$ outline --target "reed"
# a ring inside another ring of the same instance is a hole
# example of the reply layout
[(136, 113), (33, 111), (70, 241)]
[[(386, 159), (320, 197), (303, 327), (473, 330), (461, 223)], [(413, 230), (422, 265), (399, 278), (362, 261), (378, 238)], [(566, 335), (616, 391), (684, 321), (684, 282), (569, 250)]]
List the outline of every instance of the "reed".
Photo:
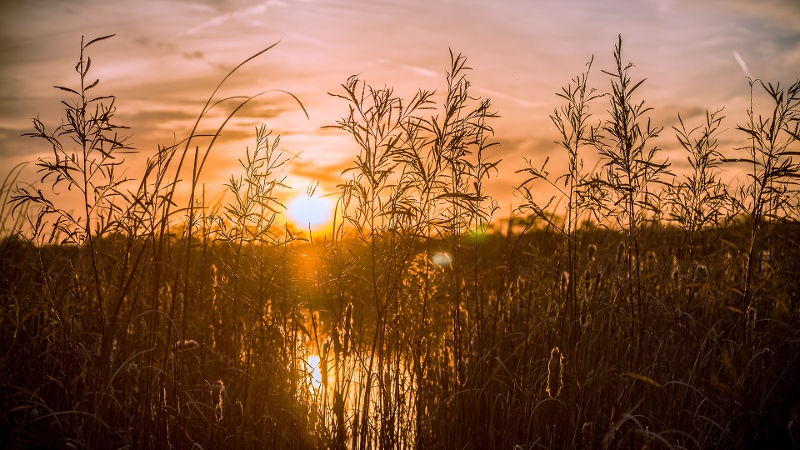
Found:
[[(496, 153), (492, 102), (474, 96), (465, 57), (451, 51), (441, 91), (421, 89), (406, 99), (389, 87), (376, 88), (354, 75), (335, 93), (345, 113), (331, 128), (351, 137), (353, 162), (339, 179), (336, 220), (324, 236), (282, 224), (289, 154), (267, 124), (254, 129), (254, 147), (241, 150), (240, 167), (229, 179), (224, 197), (206, 189), (202, 174), (225, 129), (242, 107), (271, 93), (218, 98), (217, 91), (242, 65), (233, 69), (210, 95), (184, 139), (154, 150), (137, 181), (120, 175), (128, 145), (114, 119), (115, 101), (91, 81), (89, 50), (111, 36), (80, 43), (77, 88), (57, 88), (67, 96), (64, 125), (51, 129), (35, 118), (31, 134), (54, 153), (37, 163), (44, 181), (33, 185), (18, 182), (22, 166), (11, 169), (2, 186), (0, 277), (0, 443), (9, 448), (457, 448), (786, 448), (796, 445), (800, 331), (798, 327), (800, 276), (797, 214), (798, 88), (751, 82), (751, 96), (765, 95), (771, 111), (745, 111), (744, 125), (727, 132), (719, 109), (694, 126), (678, 116), (674, 145), (684, 151), (691, 170), (675, 177), (654, 142), (663, 130), (649, 122), (642, 80), (634, 81), (618, 40), (605, 91), (591, 86), (593, 60), (554, 97), (561, 104), (551, 115), (567, 165), (560, 175), (530, 154), (517, 172), (526, 176), (516, 191), (522, 202), (502, 231), (487, 186), (503, 169)], [(729, 164), (747, 164), (749, 180), (739, 187), (722, 184), (720, 171)], [(59, 193), (67, 185), (82, 198), (79, 212), (72, 211)], [(556, 188), (557, 197), (539, 204), (541, 186)], [(209, 113), (226, 104), (231, 112), (215, 123)], [(740, 148), (724, 147), (730, 133)]]

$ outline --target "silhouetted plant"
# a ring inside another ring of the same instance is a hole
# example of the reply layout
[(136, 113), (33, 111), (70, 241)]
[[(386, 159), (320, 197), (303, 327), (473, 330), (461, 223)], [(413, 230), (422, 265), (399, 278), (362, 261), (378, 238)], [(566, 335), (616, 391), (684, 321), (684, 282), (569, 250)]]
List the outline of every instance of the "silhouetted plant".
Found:
[(719, 128), (725, 116), (720, 115), (721, 109), (712, 113), (706, 112), (706, 124), (688, 130), (682, 118), (678, 116), (680, 128), (674, 127), (679, 143), (689, 154), (687, 158), (691, 171), (668, 186), (665, 204), (669, 206), (668, 217), (685, 230), (690, 248), (692, 248), (698, 232), (707, 228), (717, 226), (727, 215), (729, 207), (729, 199), (724, 185), (718, 176), (723, 157), (718, 148)]
[[(590, 106), (591, 102), (602, 96), (587, 85), (593, 59), (587, 63), (585, 72), (577, 76), (556, 95), (567, 103), (555, 111), (549, 117), (560, 133), (559, 146), (566, 150), (568, 167), (567, 172), (551, 181), (546, 170), (548, 158), (540, 168), (535, 167), (532, 161), (527, 160), (528, 167), (519, 171), (526, 174), (528, 178), (519, 185), (518, 190), (524, 196), (524, 202), (520, 207), (521, 212), (531, 211), (535, 216), (546, 220), (551, 227), (565, 238), (565, 249), (567, 253), (567, 274), (578, 275), (577, 270), (578, 239), (577, 232), (580, 221), (588, 212), (599, 213), (598, 205), (602, 204), (602, 192), (591, 192), (594, 185), (590, 182), (590, 174), (584, 173), (584, 161), (580, 151), (581, 147), (594, 146), (595, 130), (587, 123), (591, 117)], [(556, 189), (562, 198), (566, 199), (564, 224), (560, 225), (553, 220), (547, 210), (557, 198), (553, 195), (545, 205), (539, 205), (536, 199), (537, 195), (532, 190), (532, 184), (539, 180), (543, 180)], [(564, 310), (565, 314), (574, 314), (577, 300), (577, 283), (567, 275), (564, 288), (567, 295)]]
[(687, 308), (691, 305), (697, 285), (697, 270), (704, 266), (697, 256), (707, 254), (698, 246), (704, 246), (703, 230), (718, 229), (724, 225), (730, 215), (731, 202), (725, 185), (718, 177), (723, 157), (718, 148), (719, 129), (724, 118), (719, 110), (712, 113), (706, 112), (705, 124), (688, 130), (679, 114), (678, 118), (680, 127), (673, 127), (680, 144), (690, 154), (686, 157), (692, 171), (671, 183), (665, 191), (664, 208), (669, 219), (677, 224), (683, 230), (688, 254), (689, 280), (692, 287)]
[[(352, 343), (366, 356), (364, 379), (356, 396), (357, 409), (353, 413), (359, 422), (354, 425), (361, 433), (353, 433), (353, 448), (366, 448), (370, 439), (370, 395), (373, 377), (382, 389), (391, 389), (385, 382), (393, 359), (398, 355), (385, 347), (386, 342), (395, 331), (387, 321), (397, 311), (402, 278), (410, 259), (409, 248), (402, 233), (416, 215), (407, 195), (410, 186), (399, 183), (402, 172), (399, 154), (409, 138), (403, 129), (417, 111), (427, 106), (431, 92), (420, 91), (407, 103), (395, 95), (391, 88), (375, 89), (353, 75), (343, 86), (345, 94), (330, 94), (349, 102), (349, 114), (338, 121), (335, 127), (351, 135), (358, 149), (354, 166), (345, 170), (343, 175), (349, 178), (340, 186), (342, 198), (340, 202), (342, 216), (356, 231), (356, 237), (368, 250), (366, 265), (361, 275), (369, 288), (369, 296), (356, 304), (356, 312), (374, 318), (375, 323), (369, 326), (372, 336), (363, 335)], [(392, 405), (384, 402), (382, 396), (376, 399), (382, 418), (392, 413)], [(394, 439), (385, 429), (379, 434), (382, 441)]]
[[(126, 143), (127, 137), (117, 134), (126, 127), (117, 125), (112, 121), (116, 111), (114, 96), (92, 96), (100, 81), (89, 78), (92, 61), (85, 51), (92, 45), (115, 36), (107, 35), (86, 42), (82, 36), (79, 58), (75, 68), (80, 84), (75, 88), (60, 86), (54, 87), (71, 95), (71, 101), (63, 101), (66, 122), (51, 131), (37, 118), (32, 119), (35, 131), (22, 135), (47, 141), (53, 151), (53, 159), (39, 159), (37, 163), (42, 182), (48, 181), (52, 192), (47, 194), (37, 188), (35, 193), (32, 187), (20, 186), (12, 197), (14, 209), (33, 206), (35, 218), (29, 219), (31, 239), (41, 242), (52, 242), (57, 236), (62, 244), (77, 244), (88, 252), (91, 278), (91, 296), (99, 314), (99, 329), (104, 355), (110, 345), (111, 334), (107, 328), (114, 320), (114, 313), (107, 310), (106, 298), (114, 294), (103, 287), (102, 270), (95, 241), (115, 230), (127, 199), (120, 187), (128, 180), (117, 172), (124, 161), (119, 156), (132, 150)], [(78, 193), (80, 201), (80, 213), (75, 214), (65, 205), (60, 205), (54, 200), (64, 188)], [(82, 264), (78, 262), (75, 266), (79, 274)], [(49, 238), (44, 238), (48, 226), (50, 230)]]
[(647, 114), (652, 109), (644, 106), (644, 101), (635, 101), (633, 95), (645, 80), (634, 83), (628, 75), (633, 63), (623, 63), (621, 34), (614, 51), (615, 71), (602, 71), (611, 77), (611, 84), (609, 117), (602, 125), (594, 142), (603, 161), (602, 175), (594, 177), (592, 181), (593, 186), (608, 193), (607, 201), (599, 204), (608, 218), (613, 220), (619, 228), (626, 231), (626, 244), (624, 250), (624, 265), (627, 276), (625, 295), (630, 302), (638, 306), (637, 310), (641, 320), (643, 297), (639, 264), (640, 243), (639, 236), (643, 222), (652, 219), (658, 219), (661, 212), (657, 202), (655, 188), (664, 182), (662, 178), (667, 175), (673, 175), (668, 171), (669, 164), (655, 161), (659, 148), (649, 141), (658, 136), (662, 128), (652, 126)]
[(60, 86), (54, 87), (73, 96), (71, 102), (63, 101), (66, 122), (51, 131), (37, 118), (33, 119), (35, 131), (23, 135), (47, 141), (53, 152), (53, 160), (41, 159), (37, 162), (43, 181), (49, 181), (55, 195), (64, 187), (69, 191), (75, 190), (81, 197), (81, 213), (77, 215), (54, 203), (50, 195), (31, 188), (21, 186), (12, 198), (15, 208), (29, 203), (38, 206), (35, 221), (31, 221), (33, 237), (38, 238), (45, 230), (48, 218), (52, 217), (50, 241), (58, 234), (62, 243), (91, 244), (93, 234), (100, 236), (112, 228), (121, 210), (117, 198), (122, 195), (119, 188), (127, 179), (116, 172), (124, 161), (118, 157), (131, 149), (126, 142), (127, 138), (117, 133), (126, 127), (112, 123), (116, 110), (114, 96), (92, 96), (90, 91), (99, 85), (99, 79), (92, 81), (89, 76), (92, 60), (85, 52), (92, 44), (111, 38), (114, 34), (93, 39), (86, 43), (81, 39), (80, 56), (75, 68), (79, 78), (79, 86), (75, 88)]
[(18, 164), (9, 170), (0, 186), (0, 237), (7, 237), (12, 234), (22, 231), (22, 225), (26, 222), (22, 219), (27, 217), (27, 211), (23, 208), (16, 216), (12, 213), (13, 205), (10, 201), (11, 197), (16, 192), (17, 181), (23, 169), (28, 163), (24, 162)]
[(639, 81), (634, 84), (629, 75), (632, 63), (623, 64), (622, 55), (622, 40), (621, 35), (614, 52), (616, 71), (602, 71), (611, 77), (611, 85), (609, 117), (603, 124), (599, 133), (594, 141), (600, 155), (604, 160), (602, 178), (595, 178), (595, 182), (609, 190), (611, 197), (607, 205), (607, 212), (620, 228), (627, 230), (629, 237), (629, 255), (638, 253), (637, 233), (642, 223), (652, 217), (647, 214), (659, 214), (655, 200), (654, 184), (664, 184), (661, 176), (672, 175), (668, 171), (668, 164), (654, 161), (660, 148), (650, 144), (650, 140), (658, 136), (662, 128), (652, 126), (647, 114), (652, 108), (644, 106), (644, 100), (636, 102), (633, 97), (634, 92), (644, 83), (645, 79)]
[[(794, 158), (800, 155), (798, 144), (800, 140), (800, 79), (784, 90), (777, 85), (750, 79), (751, 105), (747, 112), (749, 122), (737, 127), (748, 136), (750, 144), (737, 150), (747, 156), (726, 159), (727, 163), (747, 163), (749, 183), (741, 186), (733, 197), (736, 212), (745, 213), (751, 224), (749, 235), (749, 245), (746, 251), (746, 266), (742, 300), (742, 311), (746, 312), (752, 301), (754, 276), (757, 265), (757, 256), (766, 221), (778, 221), (785, 217), (797, 216), (792, 203), (798, 196), (797, 188), (800, 177), (800, 164)], [(753, 88), (757, 81), (772, 101), (772, 110), (763, 116), (755, 111), (753, 104)], [(763, 314), (766, 310), (766, 305), (757, 305)]]

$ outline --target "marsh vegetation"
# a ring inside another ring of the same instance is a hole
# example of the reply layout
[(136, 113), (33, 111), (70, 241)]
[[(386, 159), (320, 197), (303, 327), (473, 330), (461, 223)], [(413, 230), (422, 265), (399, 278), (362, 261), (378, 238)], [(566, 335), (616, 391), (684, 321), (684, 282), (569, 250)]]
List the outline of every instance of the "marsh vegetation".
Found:
[[(200, 177), (221, 132), (239, 108), (261, 96), (218, 98), (215, 89), (184, 141), (156, 149), (135, 181), (121, 175), (128, 129), (115, 123), (115, 98), (95, 95), (89, 51), (109, 36), (81, 43), (77, 87), (64, 87), (64, 122), (54, 130), (35, 118), (30, 135), (53, 153), (37, 163), (42, 181), (36, 185), (16, 184), (17, 168), (3, 182), (0, 254), (0, 399), (0, 443), (7, 448), (381, 448), (568, 449), (577, 448), (786, 448), (800, 444), (800, 239), (797, 180), (800, 131), (800, 80), (786, 88), (753, 80), (750, 95), (768, 109), (746, 111), (743, 123), (728, 124), (722, 111), (709, 111), (702, 121), (665, 130), (650, 122), (650, 108), (640, 97), (643, 80), (633, 79), (620, 37), (613, 50), (615, 66), (598, 73), (591, 62), (557, 94), (560, 105), (551, 115), (568, 170), (552, 175), (544, 158), (500, 162), (492, 125), (496, 115), (490, 101), (474, 96), (465, 57), (452, 53), (442, 94), (422, 89), (407, 99), (353, 76), (337, 91), (344, 113), (331, 127), (352, 138), (352, 165), (341, 175), (333, 221), (323, 234), (296, 229), (280, 220), (288, 154), (266, 125), (255, 129), (253, 147), (241, 150), (241, 171), (231, 174), (224, 203), (209, 202)], [(505, 219), (485, 188), (490, 179), (509, 169), (526, 175), (516, 193), (522, 205)], [(653, 141), (658, 135), (674, 135), (691, 168), (676, 174)], [(208, 135), (199, 124), (220, 104), (232, 111)], [(720, 172), (727, 164), (746, 168), (748, 177), (736, 185), (722, 183)], [(64, 205), (56, 193), (68, 189), (80, 195), (80, 209)], [(721, 134), (733, 134), (739, 148), (720, 148)], [(548, 203), (538, 193), (547, 184), (558, 193)], [(179, 185), (189, 198), (177, 203)], [(583, 159), (601, 162), (590, 170)]]

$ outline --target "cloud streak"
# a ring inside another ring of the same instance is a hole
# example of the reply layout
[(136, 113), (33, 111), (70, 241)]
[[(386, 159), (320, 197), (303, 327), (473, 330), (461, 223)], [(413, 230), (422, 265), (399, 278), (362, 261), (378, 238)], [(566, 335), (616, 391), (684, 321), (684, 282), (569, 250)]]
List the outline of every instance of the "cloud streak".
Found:
[[(226, 84), (219, 96), (248, 95), (274, 88), (290, 91), (301, 98), (311, 117), (308, 121), (290, 98), (268, 94), (240, 113), (226, 132), (226, 145), (240, 146), (252, 139), (252, 127), (263, 122), (283, 136), (282, 146), (301, 156), (295, 169), (298, 177), (319, 177), (332, 184), (355, 155), (347, 137), (322, 127), (347, 114), (347, 104), (328, 97), (353, 73), (377, 87), (392, 86), (400, 96), (421, 88), (444, 91), (449, 49), (467, 56), (473, 95), (491, 98), (500, 117), (492, 123), (501, 145), (493, 149), (503, 160), (503, 179), (492, 181), (503, 188), (515, 184), (514, 171), (524, 164), (523, 155), (540, 163), (547, 154), (560, 164), (549, 114), (562, 103), (555, 93), (585, 67), (585, 63), (595, 54), (590, 84), (605, 92), (610, 80), (599, 71), (613, 66), (611, 54), (618, 33), (625, 38), (624, 57), (636, 64), (635, 77), (648, 79), (640, 93), (655, 110), (653, 116), (668, 131), (680, 111), (703, 111), (724, 105), (734, 124), (746, 109), (747, 86), (740, 75), (753, 69), (768, 82), (800, 74), (800, 4), (793, 0), (769, 0), (756, 4), (744, 0), (701, 2), (685, 0), (654, 0), (645, 2), (576, 0), (567, 4), (551, 1), (510, 0), (502, 2), (462, 0), (457, 3), (425, 0), (357, 2), (353, 0), (281, 1), (234, 0), (197, 2), (137, 0), (62, 2), (47, 0), (40, 2), (6, 2), (1, 5), (0, 98), (17, 100), (0, 102), (0, 116), (6, 128), (0, 135), (0, 161), (8, 162), (38, 151), (30, 142), (15, 138), (10, 130), (21, 129), (37, 113), (57, 124), (61, 94), (49, 86), (75, 83), (73, 68), (80, 37), (116, 33), (118, 37), (92, 48), (94, 74), (102, 79), (97, 92), (118, 95), (119, 117), (133, 127), (138, 147), (146, 149), (189, 129), (208, 95), (229, 70), (259, 49), (281, 40), (277, 47), (240, 70)], [(596, 118), (605, 113), (606, 103), (597, 100), (592, 110)], [(662, 146), (673, 152), (674, 139), (665, 132)], [(229, 109), (222, 108), (210, 116), (209, 128)], [(219, 161), (218, 168), (234, 166)]]

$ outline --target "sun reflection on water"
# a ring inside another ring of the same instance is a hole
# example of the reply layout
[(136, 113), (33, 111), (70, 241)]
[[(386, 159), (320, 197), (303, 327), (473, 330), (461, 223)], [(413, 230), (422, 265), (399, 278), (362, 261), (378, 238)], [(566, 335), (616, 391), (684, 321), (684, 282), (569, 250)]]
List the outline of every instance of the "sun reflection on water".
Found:
[(308, 375), (310, 384), (310, 388), (315, 391), (321, 388), (322, 382), (321, 359), (319, 355), (312, 354), (307, 357), (307, 363)]

